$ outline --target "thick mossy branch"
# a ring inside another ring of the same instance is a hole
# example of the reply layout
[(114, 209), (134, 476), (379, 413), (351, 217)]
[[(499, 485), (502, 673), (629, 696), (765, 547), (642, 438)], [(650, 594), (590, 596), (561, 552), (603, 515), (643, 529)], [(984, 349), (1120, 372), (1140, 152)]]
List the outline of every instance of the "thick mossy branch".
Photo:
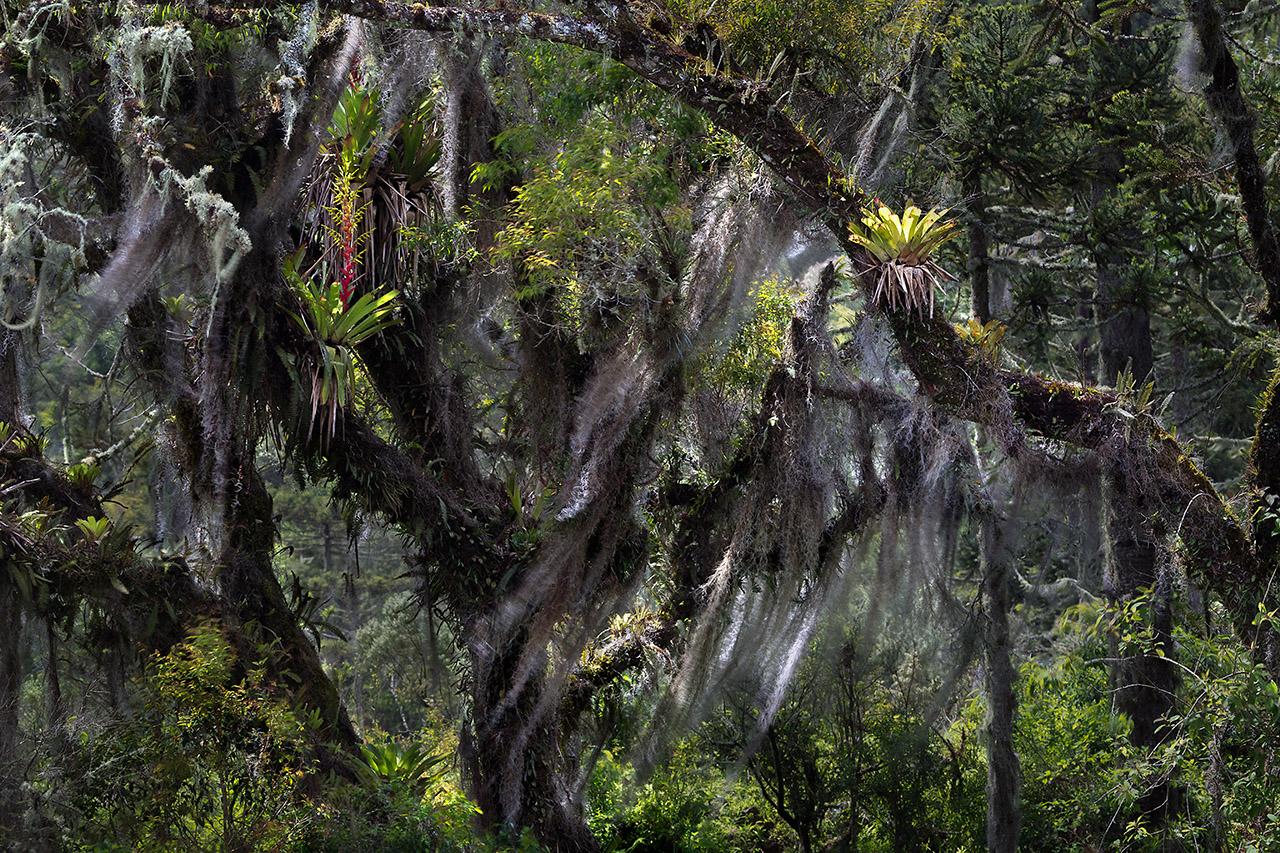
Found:
[[(1280, 323), (1280, 237), (1273, 222), (1266, 194), (1266, 175), (1254, 144), (1255, 116), (1243, 93), (1239, 71), (1228, 46), (1222, 16), (1215, 0), (1186, 0), (1185, 4), (1192, 27), (1203, 51), (1202, 69), (1210, 78), (1205, 90), (1206, 102), (1215, 119), (1220, 123), (1231, 146), (1235, 162), (1236, 181), (1258, 270), (1267, 288), (1267, 300), (1260, 313), (1260, 320), (1273, 325)], [(1253, 535), (1264, 572), (1274, 572), (1280, 552), (1280, 474), (1280, 401), (1276, 400), (1280, 371), (1276, 372), (1259, 402), (1257, 426), (1249, 457), (1250, 476), (1254, 489), (1251, 503)], [(1267, 610), (1274, 609), (1270, 601), (1263, 603)]]
[[(192, 627), (211, 620), (224, 626), (242, 654), (256, 655), (255, 645), (267, 640), (278, 643), (269, 670), (273, 679), (303, 706), (320, 710), (322, 740), (334, 742), (351, 752), (356, 738), (329, 680), (312, 671), (291, 669), (301, 660), (318, 662), (312, 652), (287, 647), (305, 640), (274, 576), (226, 565), (221, 575), (221, 594), (200, 581), (184, 559), (173, 557), (154, 558), (138, 553), (137, 543), (127, 530), (89, 542), (72, 522), (103, 516), (103, 496), (90, 484), (77, 483), (39, 454), (23, 451), (29, 444), (9, 442), (0, 453), (0, 472), (9, 506), (35, 509), (49, 518), (33, 528), (9, 513), (0, 514), (0, 550), (9, 566), (27, 568), (54, 596), (35, 596), (46, 607), (68, 607), (85, 598), (97, 602), (116, 618), (120, 629), (143, 653), (164, 652), (185, 638)], [(251, 518), (271, 518), (270, 497), (257, 478), (240, 496)], [(274, 549), (274, 527), (268, 523), (255, 530), (239, 528), (234, 533), (241, 540), (265, 539), (256, 545)], [(316, 743), (322, 759), (329, 768), (346, 774), (345, 765), (325, 743)]]
[(360, 358), (381, 399), (386, 402), (401, 440), (422, 450), (419, 464), (438, 464), (443, 484), (468, 499), (483, 517), (496, 516), (504, 498), (500, 485), (482, 475), (476, 461), (471, 405), (461, 378), (444, 367), (441, 350), (451, 283), (437, 279), (420, 301), (402, 306), (403, 322), (386, 329), (359, 348)]
[[(451, 601), (456, 604), (477, 600), (472, 596), (504, 573), (509, 555), (492, 533), (501, 519), (488, 489), (474, 485), (482, 480), (473, 463), (450, 480), (435, 472), (447, 468), (454, 455), (467, 455), (467, 448), (447, 444), (452, 438), (439, 423), (438, 388), (410, 368), (431, 368), (436, 359), (413, 328), (390, 330), (392, 335), (362, 348), (372, 381), (392, 412), (396, 428), (417, 451), (412, 455), (382, 438), (368, 422), (349, 407), (337, 409), (332, 434), (311, 428), (309, 390), (292, 381), (287, 359), (309, 346), (289, 319), (289, 295), (276, 286), (268, 322), (278, 346), (267, 354), (271, 361), (268, 395), (275, 419), (285, 430), (288, 448), (314, 477), (330, 481), (334, 496), (386, 521), (414, 540), (432, 562), (449, 564), (453, 579)], [(464, 476), (471, 469), (475, 477)]]
[[(803, 430), (802, 420), (813, 418), (812, 395), (837, 399), (877, 418), (902, 411), (906, 401), (869, 383), (850, 383), (833, 392), (831, 383), (818, 387), (831, 295), (837, 281), (833, 267), (827, 266), (816, 292), (800, 306), (790, 321), (784, 359), (769, 373), (759, 409), (751, 418), (749, 433), (717, 478), (704, 487), (678, 481), (665, 485), (662, 504), (671, 508), (673, 592), (660, 613), (637, 630), (586, 653), (586, 662), (571, 676), (561, 703), (561, 720), (572, 721), (586, 709), (593, 696), (627, 672), (644, 664), (647, 651), (655, 650), (670, 659), (682, 655), (690, 621), (699, 617), (706, 603), (707, 585), (734, 537), (744, 493), (752, 483), (773, 482), (770, 467), (785, 467), (789, 458), (785, 449), (789, 433)], [(850, 540), (882, 512), (888, 493), (872, 470), (863, 470), (861, 487), (855, 494), (841, 495), (834, 514), (820, 531), (811, 563), (803, 567), (813, 578), (833, 577)], [(765, 500), (785, 497), (772, 491)]]

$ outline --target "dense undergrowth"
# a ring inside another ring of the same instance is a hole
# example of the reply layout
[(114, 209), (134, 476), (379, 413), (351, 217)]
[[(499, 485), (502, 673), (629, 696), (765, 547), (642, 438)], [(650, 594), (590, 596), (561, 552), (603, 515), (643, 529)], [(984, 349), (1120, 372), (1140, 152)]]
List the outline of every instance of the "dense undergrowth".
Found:
[[(370, 731), (362, 757), (349, 759), (349, 778), (317, 772), (309, 747), (317, 725), (274, 696), (249, 655), (239, 655), (212, 625), (149, 662), (129, 717), (69, 720), (66, 739), (33, 777), (27, 835), (33, 845), (69, 850), (534, 851), (543, 849), (528, 832), (516, 839), (477, 830), (478, 810), (463, 791), (455, 763), (457, 729), (437, 710), (412, 739)], [(852, 670), (819, 653), (810, 658), (796, 690), (750, 761), (741, 761), (742, 722), (730, 707), (679, 741), (669, 758), (644, 773), (622, 740), (600, 744), (580, 789), (593, 833), (605, 851), (982, 850), (986, 770), (982, 741), (983, 701), (977, 697), (945, 711), (928, 707), (927, 683), (913, 683), (911, 653), (890, 641), (879, 661)], [(1053, 631), (1052, 663), (1026, 662), (1021, 667), (1017, 739), (1024, 781), (1023, 842), (1028, 850), (1158, 850), (1172, 843), (1261, 851), (1280, 826), (1274, 799), (1280, 788), (1269, 759), (1247, 739), (1276, 736), (1275, 687), (1225, 635), (1210, 641), (1180, 634), (1187, 699), (1180, 714), (1168, 720), (1166, 744), (1150, 755), (1130, 747), (1126, 721), (1110, 712), (1106, 637), (1116, 632), (1137, 648), (1144, 642), (1142, 601), (1122, 611), (1085, 603), (1068, 610)], [(1134, 811), (1150, 779), (1169, 779), (1178, 798), (1158, 831)], [(1224, 739), (1230, 721), (1237, 736)]]

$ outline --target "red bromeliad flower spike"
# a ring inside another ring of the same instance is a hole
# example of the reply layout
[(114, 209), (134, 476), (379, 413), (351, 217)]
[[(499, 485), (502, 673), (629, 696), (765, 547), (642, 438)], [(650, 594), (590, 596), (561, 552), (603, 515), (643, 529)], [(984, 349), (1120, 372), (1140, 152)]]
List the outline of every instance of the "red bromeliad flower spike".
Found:
[(354, 283), (356, 272), (354, 221), (348, 210), (344, 215), (341, 233), (342, 238), (341, 259), (341, 264), (339, 276), (340, 289), (339, 293), (342, 309), (345, 313), (354, 291)]
[[(339, 229), (341, 244), (341, 261), (339, 273), (339, 293), (342, 310), (345, 314), (354, 293), (354, 286), (357, 270), (356, 248), (357, 246), (355, 198), (347, 197), (342, 206), (342, 216)], [(349, 85), (354, 89), (358, 89), (362, 84), (362, 76), (357, 65), (349, 71)]]

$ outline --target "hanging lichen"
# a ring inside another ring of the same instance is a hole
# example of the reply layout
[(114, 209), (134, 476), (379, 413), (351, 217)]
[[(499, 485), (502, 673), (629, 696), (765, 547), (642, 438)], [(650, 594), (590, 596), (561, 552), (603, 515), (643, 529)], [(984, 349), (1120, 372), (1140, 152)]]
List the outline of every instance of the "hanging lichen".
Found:
[[(176, 76), (184, 71), (191, 73), (190, 58), (193, 48), (190, 32), (180, 23), (167, 23), (160, 26), (133, 27), (127, 26), (121, 29), (107, 61), (118, 85), (123, 88), (125, 97), (139, 101), (141, 106), (161, 110), (169, 106)], [(117, 111), (117, 129), (124, 124), (123, 111)]]
[(233, 274), (240, 260), (252, 247), (248, 233), (239, 226), (239, 215), (233, 206), (220, 195), (209, 189), (207, 182), (213, 170), (213, 166), (205, 166), (196, 175), (186, 176), (167, 165), (160, 173), (159, 184), (161, 191), (177, 199), (193, 217), (207, 237), (216, 281), (223, 282)]
[[(57, 207), (46, 206), (40, 199), (37, 186), (33, 186), (36, 164), (35, 151), (43, 142), (38, 133), (0, 126), (0, 300), (0, 321), (11, 328), (25, 328), (36, 322), (52, 287), (85, 266), (85, 242), (88, 222), (82, 215)], [(26, 320), (13, 324), (19, 313), (26, 313)], [(36, 264), (37, 255), (44, 257), (45, 263)], [(47, 263), (56, 259), (63, 263)]]
[(283, 49), (280, 60), (282, 75), (275, 81), (274, 88), (279, 93), (281, 116), (286, 146), (290, 141), (299, 109), (298, 93), (305, 83), (305, 61), (316, 43), (317, 31), (318, 6), (315, 0), (310, 0), (301, 9), (296, 27)]

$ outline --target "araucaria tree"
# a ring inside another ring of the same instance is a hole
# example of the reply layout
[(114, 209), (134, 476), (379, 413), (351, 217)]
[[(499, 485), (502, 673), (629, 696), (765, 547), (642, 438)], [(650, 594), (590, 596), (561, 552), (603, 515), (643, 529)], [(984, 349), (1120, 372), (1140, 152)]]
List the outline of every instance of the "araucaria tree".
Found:
[(514, 844), (557, 849), (1264, 849), (1277, 843), (1274, 712), (1280, 668), (1280, 416), (1274, 360), (1280, 287), (1275, 175), (1280, 151), (1280, 13), (1268, 2), (950, 4), (920, 0), (409, 4), (379, 0), (182, 2), (3, 0), (0, 84), (0, 838), (18, 849), (477, 849)]

